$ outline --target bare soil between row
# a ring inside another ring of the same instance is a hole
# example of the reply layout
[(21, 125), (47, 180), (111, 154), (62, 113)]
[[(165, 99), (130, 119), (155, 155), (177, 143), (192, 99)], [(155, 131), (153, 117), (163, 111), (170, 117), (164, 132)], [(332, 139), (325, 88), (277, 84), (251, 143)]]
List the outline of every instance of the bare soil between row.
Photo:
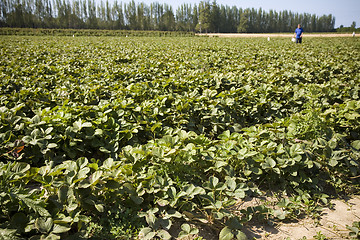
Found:
[[(252, 220), (243, 226), (243, 231), (249, 240), (259, 239), (262, 240), (316, 240), (320, 239), (327, 240), (336, 240), (353, 239), (349, 236), (350, 231), (346, 226), (351, 226), (356, 221), (360, 221), (360, 195), (358, 196), (354, 196), (344, 199), (334, 199), (330, 201), (331, 208), (324, 207), (321, 212), (319, 217), (315, 218), (307, 217), (297, 219), (289, 222), (255, 221)], [(201, 230), (197, 236), (204, 240), (218, 240), (218, 233), (214, 232), (214, 230), (207, 226), (197, 226)], [(258, 199), (253, 199), (245, 203), (241, 208), (253, 205), (259, 204)], [(198, 239), (200, 238), (188, 237), (181, 240), (191, 240)], [(180, 223), (177, 227), (177, 232), (180, 232)]]
[(315, 220), (310, 218), (299, 219), (295, 222), (285, 223), (279, 223), (278, 225), (258, 224), (251, 225), (246, 226), (245, 231), (249, 239), (293, 240), (304, 239), (311, 240), (319, 239), (319, 235), (323, 235), (321, 239), (334, 240), (351, 239), (349, 235), (350, 230), (346, 226), (352, 226), (353, 222), (360, 221), (360, 196), (353, 196), (352, 198), (339, 200), (340, 199), (331, 200), (332, 206), (331, 208), (324, 208), (320, 215), (320, 219)]

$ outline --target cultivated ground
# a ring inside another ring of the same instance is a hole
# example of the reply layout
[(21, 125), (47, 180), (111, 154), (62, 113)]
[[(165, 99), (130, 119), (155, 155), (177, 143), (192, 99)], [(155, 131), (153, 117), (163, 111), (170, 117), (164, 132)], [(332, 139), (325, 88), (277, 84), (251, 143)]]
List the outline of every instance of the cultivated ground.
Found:
[[(337, 199), (331, 201), (332, 208), (324, 208), (319, 219), (305, 218), (295, 221), (286, 223), (282, 222), (276, 223), (272, 222), (257, 222), (251, 221), (245, 225), (243, 230), (247, 236), (249, 240), (255, 239), (268, 240), (335, 240), (350, 239), (348, 226), (352, 226), (354, 221), (360, 221), (360, 196), (354, 196), (348, 199), (339, 200)], [(217, 240), (218, 238), (213, 230), (205, 227), (200, 230), (199, 235), (203, 240)], [(250, 201), (245, 203), (246, 206), (240, 206), (240, 208), (256, 203), (259, 199), (253, 199)]]
[[(360, 196), (355, 196), (346, 200), (332, 200), (333, 207), (331, 209), (325, 208), (322, 213), (320, 220), (315, 220), (310, 218), (300, 219), (296, 222), (286, 223), (281, 223), (277, 225), (253, 223), (246, 226), (245, 232), (249, 239), (258, 239), (281, 240), (287, 239), (291, 240), (306, 239), (326, 239), (331, 240), (350, 239), (349, 235), (349, 231), (345, 226), (351, 226), (354, 221), (360, 221)], [(201, 36), (236, 38), (274, 38), (292, 38), (294, 34), (280, 33), (259, 33), (225, 34), (209, 33), (211, 34), (197, 34)], [(304, 35), (304, 38), (313, 37), (324, 37), (328, 38), (341, 37), (352, 37), (352, 34), (346, 33), (316, 33)], [(218, 239), (215, 237), (211, 237), (209, 232), (205, 233), (201, 236), (205, 239)]]
[(278, 225), (273, 226), (269, 225), (249, 225), (246, 230), (246, 233), (249, 239), (263, 239), (280, 240), (287, 239), (291, 240), (306, 239), (320, 239), (315, 237), (322, 235), (323, 239), (332, 239), (336, 240), (345, 239), (349, 239), (349, 231), (346, 226), (352, 226), (353, 221), (360, 221), (360, 196), (356, 196), (346, 200), (332, 200), (333, 208), (329, 209), (325, 208), (321, 214), (321, 217), (319, 221), (309, 218), (301, 219), (297, 222), (287, 223), (281, 223)]
[[(241, 235), (240, 229), (251, 239), (346, 239), (350, 237), (346, 226), (360, 220), (360, 197), (359, 192), (360, 160), (360, 72), (359, 37), (325, 38), (305, 38), (306, 44), (294, 48), (290, 34), (286, 37), (254, 38), (222, 38), (212, 37), (180, 38), (130, 37), (126, 38), (102, 37), (2, 36), (0, 40), (0, 166), (0, 239), (62, 239), (68, 238), (119, 239), (167, 239), (185, 235), (194, 240), (231, 240), (233, 233)], [(329, 201), (338, 193), (359, 195), (354, 197), (333, 199), (329, 208), (319, 209), (316, 203)], [(190, 227), (193, 223), (200, 231), (199, 238), (193, 238), (198, 230)], [(240, 227), (237, 216), (244, 221)]]

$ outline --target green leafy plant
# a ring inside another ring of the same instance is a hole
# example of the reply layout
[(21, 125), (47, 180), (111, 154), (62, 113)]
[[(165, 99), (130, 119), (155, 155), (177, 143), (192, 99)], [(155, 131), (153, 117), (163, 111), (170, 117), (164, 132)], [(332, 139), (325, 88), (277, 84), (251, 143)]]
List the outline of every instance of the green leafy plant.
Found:
[(346, 226), (348, 230), (350, 230), (349, 236), (355, 239), (359, 239), (360, 237), (360, 222), (355, 222), (357, 221), (353, 222), (352, 226), (348, 226), (348, 225)]
[[(306, 216), (319, 218), (322, 207), (329, 206), (329, 200), (339, 194), (359, 193), (360, 155), (359, 118), (360, 114), (358, 66), (360, 62), (357, 39), (335, 39), (324, 49), (324, 39), (313, 38), (300, 53), (284, 39), (278, 39), (270, 44), (260, 39), (170, 38), (150, 38), (76, 37), (50, 37), (2, 36), (0, 40), (0, 93), (0, 234), (10, 238), (104, 238), (108, 239), (157, 238), (163, 239), (193, 237), (201, 238), (196, 226), (204, 224), (222, 239), (246, 239), (242, 227), (250, 221), (291, 221)], [(239, 209), (241, 203), (248, 203), (249, 199), (261, 199), (270, 195), (271, 199)], [(182, 228), (174, 232), (175, 223), (181, 223)]]

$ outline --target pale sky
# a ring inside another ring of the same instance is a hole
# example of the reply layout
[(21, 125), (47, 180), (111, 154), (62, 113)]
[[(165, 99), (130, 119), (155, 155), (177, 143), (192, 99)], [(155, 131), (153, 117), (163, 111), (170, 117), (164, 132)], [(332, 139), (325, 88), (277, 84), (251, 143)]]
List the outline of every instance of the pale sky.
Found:
[[(271, 9), (279, 11), (284, 10), (291, 10), (292, 12), (316, 14), (317, 16), (332, 14), (335, 18), (335, 27), (339, 27), (341, 25), (350, 26), (354, 20), (359, 28), (360, 26), (360, 0), (237, 0), (216, 0), (217, 4), (220, 5), (236, 6), (240, 8), (253, 8), (257, 9), (261, 8), (267, 11)], [(166, 3), (173, 6), (174, 12), (178, 6), (184, 3), (193, 4), (197, 4), (202, 0), (197, 0), (193, 1), (189, 0), (170, 0), (166, 1), (162, 0), (135, 0), (136, 3), (143, 2), (148, 5), (153, 2)], [(119, 2), (127, 3), (131, 0), (116, 0)], [(214, 0), (210, 0), (211, 3)]]

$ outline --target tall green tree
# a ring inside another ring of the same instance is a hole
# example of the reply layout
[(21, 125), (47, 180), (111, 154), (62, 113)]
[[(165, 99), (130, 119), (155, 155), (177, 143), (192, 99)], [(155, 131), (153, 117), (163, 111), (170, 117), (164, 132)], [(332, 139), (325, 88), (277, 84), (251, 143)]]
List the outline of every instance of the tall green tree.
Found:
[(161, 19), (160, 23), (159, 30), (166, 31), (174, 31), (176, 27), (175, 22), (175, 17), (173, 13), (172, 8), (170, 5), (166, 4), (164, 4), (164, 13), (161, 17)]
[(187, 4), (181, 4), (176, 11), (176, 30), (183, 31), (192, 31), (193, 29), (192, 25), (193, 19), (192, 9), (191, 5)]
[(124, 21), (124, 17), (123, 13), (122, 4), (121, 2), (119, 3), (115, 0), (112, 10), (113, 14), (114, 24), (114, 29), (124, 29), (125, 25)]
[(356, 27), (356, 23), (357, 22), (353, 21), (350, 27), (353, 29), (357, 28)]
[(134, 30), (138, 30), (137, 13), (136, 4), (134, 0), (133, 0), (128, 3), (129, 4), (124, 4), (125, 19), (126, 23), (129, 28), (130, 29)]
[(198, 8), (199, 10), (199, 17), (198, 24), (196, 28), (199, 32), (203, 32), (208, 33), (210, 29), (211, 23), (211, 13), (210, 2), (208, 1), (201, 1)]
[(216, 2), (216, 0), (214, 0), (211, 5), (210, 12), (210, 16), (209, 31), (212, 32), (220, 32), (220, 21), (219, 23), (220, 17), (220, 12), (219, 7)]
[(197, 26), (199, 21), (198, 8), (196, 4), (195, 4), (193, 8), (192, 23), (192, 30), (195, 31), (196, 31), (196, 26)]
[(245, 10), (241, 15), (240, 18), (240, 22), (238, 26), (237, 31), (240, 33), (246, 33), (248, 32), (249, 24), (249, 10)]
[[(165, 3), (154, 2), (149, 5), (142, 2), (138, 3), (133, 0), (127, 3), (105, 0), (51, 0), (1, 0), (0, 5), (0, 27), (66, 28), (115, 29), (187, 31), (210, 32), (292, 32), (298, 23), (302, 24), (307, 32), (318, 31), (334, 31), (335, 19), (332, 15), (317, 16), (306, 13), (298, 13), (285, 10), (279, 12), (272, 10), (268, 11), (253, 8), (239, 9), (235, 6), (220, 5), (214, 0), (202, 0), (199, 5), (183, 4), (173, 11), (172, 7)], [(357, 23), (354, 22), (351, 28), (355, 29)]]
[(96, 6), (94, 0), (88, 0), (88, 11), (87, 27), (93, 29), (97, 29), (98, 27), (98, 19), (96, 15)]

